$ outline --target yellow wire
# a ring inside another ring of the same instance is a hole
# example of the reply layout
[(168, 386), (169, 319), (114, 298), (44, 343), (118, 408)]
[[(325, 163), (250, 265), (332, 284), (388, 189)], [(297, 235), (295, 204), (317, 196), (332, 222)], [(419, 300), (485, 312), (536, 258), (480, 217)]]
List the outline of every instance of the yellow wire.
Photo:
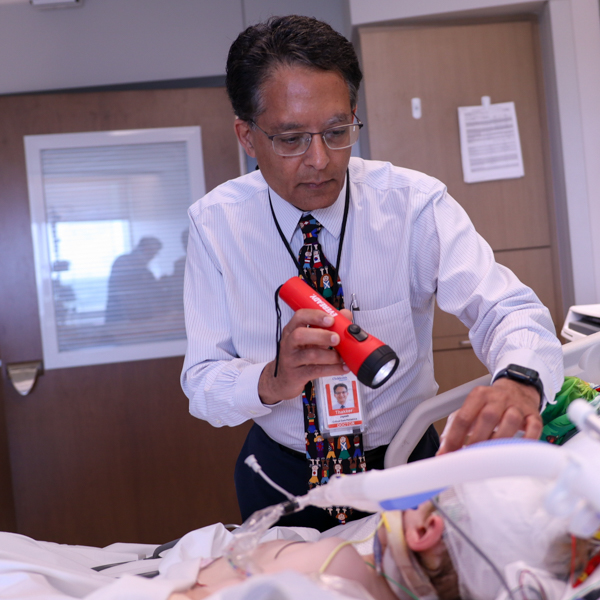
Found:
[(365, 538), (361, 540), (349, 540), (345, 541), (340, 544), (332, 551), (323, 564), (319, 570), (319, 574), (323, 574), (331, 563), (334, 558), (342, 548), (346, 546), (351, 545), (363, 543), (368, 541), (373, 538), (383, 523), (381, 517), (374, 531)]
[[(333, 559), (343, 547), (350, 545), (363, 543), (373, 538), (381, 526), (384, 524), (389, 531), (389, 525), (384, 512), (380, 517), (380, 519), (374, 531), (367, 537), (361, 540), (349, 541), (345, 541), (338, 545), (329, 555), (319, 570), (319, 575), (323, 574), (331, 563)], [(381, 573), (382, 576), (403, 590), (414, 600), (419, 600), (419, 598), (413, 594), (410, 590), (384, 573)], [(375, 570), (375, 566), (365, 560), (365, 564), (366, 564)]]

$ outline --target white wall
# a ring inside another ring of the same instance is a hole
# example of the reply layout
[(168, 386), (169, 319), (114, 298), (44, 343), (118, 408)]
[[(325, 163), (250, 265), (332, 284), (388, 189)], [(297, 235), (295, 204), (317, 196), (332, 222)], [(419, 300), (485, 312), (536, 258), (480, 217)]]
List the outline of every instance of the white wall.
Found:
[(315, 17), (328, 23), (336, 30), (349, 37), (351, 31), (349, 9), (347, 0), (243, 0), (244, 13), (246, 26), (262, 21), (273, 15), (298, 14)]
[(298, 13), (321, 18), (343, 33), (349, 32), (349, 15), (346, 0), (193, 0), (85, 0), (82, 7), (42, 11), (31, 6), (27, 0), (0, 0), (0, 94), (224, 75), (227, 52), (232, 41), (245, 26), (272, 15)]
[(355, 26), (403, 20), (512, 13), (536, 10), (541, 16), (545, 76), (550, 80), (547, 87), (555, 186), (558, 199), (564, 203), (557, 211), (558, 216), (568, 220), (567, 226), (561, 223), (568, 239), (558, 240), (563, 260), (570, 261), (573, 277), (574, 303), (579, 304), (600, 303), (600, 9), (598, 0), (548, 0), (544, 2), (519, 2), (514, 0), (385, 0), (349, 0), (351, 24)]
[(243, 27), (274, 14), (296, 13), (312, 15), (325, 20), (348, 37), (352, 26), (396, 20), (434, 18), (444, 15), (497, 14), (534, 9), (540, 11), (547, 40), (546, 64), (556, 85), (548, 100), (556, 161), (557, 193), (564, 196), (564, 220), (569, 219), (561, 254), (573, 270), (574, 300), (579, 304), (600, 302), (600, 124), (600, 21), (598, 0), (550, 0), (524, 3), (513, 0), (118, 0), (86, 0), (81, 8), (49, 11), (37, 11), (25, 0), (0, 0), (0, 94), (223, 75), (227, 51), (231, 42)]

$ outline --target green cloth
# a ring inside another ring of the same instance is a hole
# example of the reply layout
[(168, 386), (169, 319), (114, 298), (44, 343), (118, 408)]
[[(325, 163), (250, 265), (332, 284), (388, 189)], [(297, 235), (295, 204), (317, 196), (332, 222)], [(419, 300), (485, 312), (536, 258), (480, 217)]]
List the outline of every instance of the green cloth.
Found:
[(561, 445), (576, 433), (576, 427), (569, 419), (566, 413), (568, 405), (574, 400), (581, 398), (586, 400), (596, 408), (600, 405), (600, 394), (587, 383), (579, 378), (573, 377), (565, 377), (563, 385), (556, 397), (556, 402), (553, 404), (548, 404), (542, 413), (542, 418), (544, 426), (540, 440), (555, 444)]

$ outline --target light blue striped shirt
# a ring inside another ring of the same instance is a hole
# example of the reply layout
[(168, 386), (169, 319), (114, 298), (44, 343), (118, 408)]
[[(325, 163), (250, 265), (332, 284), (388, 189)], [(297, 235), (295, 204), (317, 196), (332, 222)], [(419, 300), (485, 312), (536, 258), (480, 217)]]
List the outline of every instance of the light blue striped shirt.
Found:
[[(458, 316), (469, 329), (473, 350), (493, 374), (513, 362), (539, 371), (547, 398), (552, 400), (563, 381), (562, 353), (549, 313), (531, 289), (521, 284), (511, 271), (496, 263), (491, 248), (475, 231), (469, 218), (442, 183), (431, 177), (387, 163), (350, 158), (350, 207), (340, 269), (347, 307), (354, 293), (361, 309), (354, 316), (359, 325), (394, 349), (401, 360), (394, 377), (377, 390), (362, 388), (368, 411), (364, 443), (367, 450), (390, 442), (403, 420), (419, 402), (436, 394), (432, 352), (432, 327), (435, 296), (441, 309)], [(273, 440), (304, 453), (305, 448), (301, 397), (271, 406), (262, 405), (257, 391), (259, 377), (266, 363), (274, 359), (276, 348), (276, 318), (274, 295), (276, 288), (298, 272), (278, 233), (269, 208), (267, 185), (259, 170), (217, 187), (190, 208), (190, 233), (184, 290), (184, 298), (188, 347), (182, 374), (182, 388), (190, 400), (190, 413), (216, 426), (234, 426), (253, 418)], [(332, 206), (311, 212), (324, 226), (319, 238), (325, 255), (335, 263), (340, 236), (346, 188)], [(297, 225), (302, 212), (271, 191), (272, 204), (281, 228), (296, 255), (302, 245), (302, 234)], [(292, 309), (280, 301), (283, 327), (292, 316)]]

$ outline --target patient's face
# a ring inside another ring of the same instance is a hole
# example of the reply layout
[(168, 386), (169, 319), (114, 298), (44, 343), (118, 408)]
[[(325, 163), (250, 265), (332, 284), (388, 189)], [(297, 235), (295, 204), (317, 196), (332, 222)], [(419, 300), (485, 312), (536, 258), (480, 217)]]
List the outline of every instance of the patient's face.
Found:
[[(563, 522), (548, 515), (543, 509), (541, 493), (546, 489), (543, 483), (527, 481), (521, 478), (480, 482), (457, 486), (458, 494), (440, 498), (440, 505), (459, 521), (476, 544), (484, 549), (500, 570), (515, 560), (523, 560), (532, 566), (541, 566), (556, 574), (569, 566), (569, 545), (565, 545), (566, 554), (562, 553), (565, 528)], [(458, 577), (462, 575), (470, 584), (471, 596), (483, 600), (496, 597), (499, 584), (495, 575), (459, 546), (450, 549), (451, 535), (447, 544), (444, 538), (452, 529), (436, 510), (432, 502), (427, 501), (414, 510), (404, 511), (400, 525), (405, 545), (418, 558), (419, 568), (434, 586), (440, 599), (458, 598)], [(327, 538), (315, 543), (292, 543), (281, 540), (259, 545), (254, 561), (260, 572), (269, 574), (289, 569), (305, 574), (316, 574), (343, 539)], [(383, 579), (367, 566), (353, 548), (345, 545), (330, 564), (325, 572), (362, 584), (376, 599), (395, 600), (395, 596)], [(181, 597), (201, 600), (221, 588), (241, 583), (245, 577), (234, 571), (226, 559), (219, 559), (200, 572), (197, 586)], [(377, 533), (384, 549), (392, 542), (385, 527), (380, 527)], [(525, 523), (525, 534), (516, 540), (515, 533)], [(402, 568), (411, 568), (408, 562)]]
[[(271, 574), (287, 570), (291, 570), (307, 575), (316, 575), (330, 557), (331, 559), (325, 570), (327, 575), (332, 575), (351, 581), (350, 585), (360, 584), (373, 598), (380, 600), (397, 600), (385, 582), (361, 557), (351, 546), (343, 545), (332, 558), (332, 554), (346, 541), (332, 536), (316, 542), (291, 542), (287, 540), (278, 540), (262, 543), (257, 547), (252, 556), (253, 567), (261, 574)], [(243, 573), (234, 570), (225, 558), (221, 558), (199, 571), (196, 586), (184, 593), (171, 595), (169, 600), (203, 600), (221, 589), (243, 583), (245, 577)]]

